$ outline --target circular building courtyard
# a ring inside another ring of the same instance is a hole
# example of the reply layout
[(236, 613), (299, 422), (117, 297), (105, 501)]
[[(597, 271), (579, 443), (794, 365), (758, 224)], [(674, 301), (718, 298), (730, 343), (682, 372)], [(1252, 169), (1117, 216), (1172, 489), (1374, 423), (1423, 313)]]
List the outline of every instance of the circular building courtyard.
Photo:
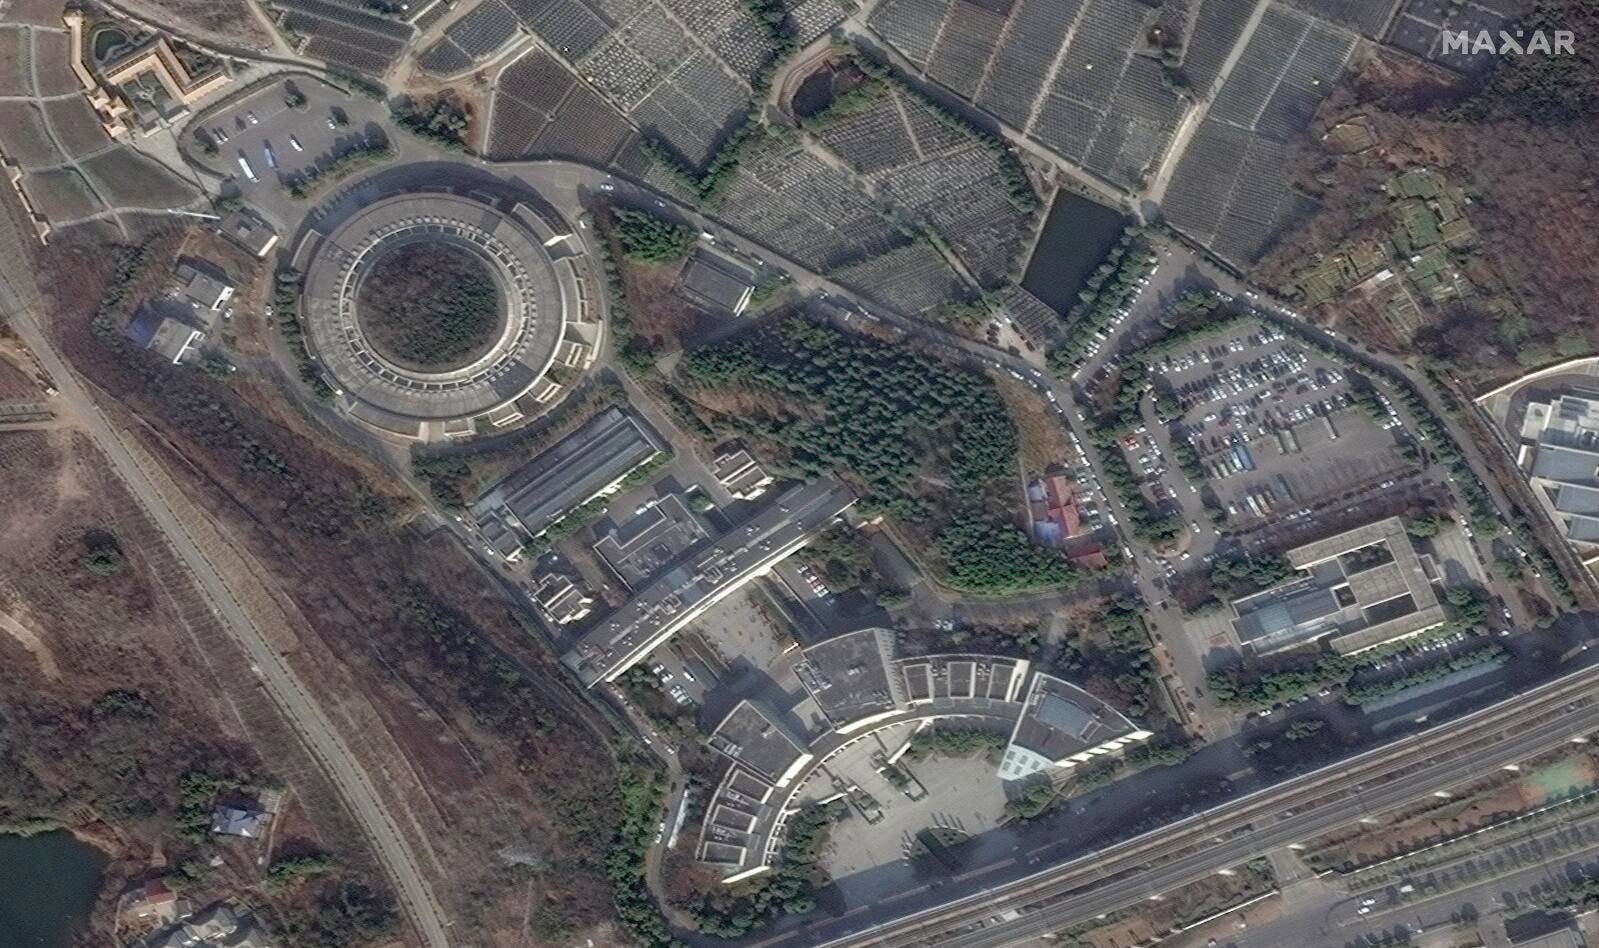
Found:
[(513, 424), (549, 405), (561, 388), (553, 368), (586, 368), (596, 347), (597, 314), (587, 313), (586, 260), (569, 226), (551, 211), (498, 194), (428, 190), (389, 194), (304, 235), (293, 257), (304, 277), (301, 310), (309, 348), (335, 390), (337, 403), (356, 419), (386, 434), (416, 440), (462, 437)]

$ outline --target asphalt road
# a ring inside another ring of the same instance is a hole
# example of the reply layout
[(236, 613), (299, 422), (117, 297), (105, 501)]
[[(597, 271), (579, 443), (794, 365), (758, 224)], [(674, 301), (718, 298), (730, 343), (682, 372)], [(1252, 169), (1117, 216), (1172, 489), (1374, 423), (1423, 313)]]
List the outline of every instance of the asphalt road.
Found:
[[(12, 273), (0, 273), (0, 311), (50, 376), (58, 394), (57, 398), (80, 418), (83, 431), (100, 449), (110, 465), (195, 579), (217, 618), (243, 651), (264, 687), (348, 806), (394, 886), (400, 906), (427, 948), (449, 948), (448, 922), (413, 853), (372, 780), (304, 684), (245, 612), (216, 567), (209, 561), (165, 498), (151, 473), (146, 471), (34, 319), (32, 291), (17, 292)], [(15, 263), (27, 258), (6, 254)]]

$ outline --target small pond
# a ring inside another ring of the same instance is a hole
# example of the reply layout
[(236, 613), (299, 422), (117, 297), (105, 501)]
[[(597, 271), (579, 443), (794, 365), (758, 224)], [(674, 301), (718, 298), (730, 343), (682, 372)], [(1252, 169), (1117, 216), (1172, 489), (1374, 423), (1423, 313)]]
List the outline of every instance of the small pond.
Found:
[(1023, 287), (1063, 315), (1077, 302), (1077, 294), (1117, 241), (1129, 221), (1120, 211), (1094, 202), (1078, 195), (1061, 191), (1055, 199), (1023, 279)]
[(70, 943), (72, 933), (87, 920), (94, 905), (106, 859), (102, 853), (62, 830), (28, 836), (0, 835), (0, 948), (62, 948)]

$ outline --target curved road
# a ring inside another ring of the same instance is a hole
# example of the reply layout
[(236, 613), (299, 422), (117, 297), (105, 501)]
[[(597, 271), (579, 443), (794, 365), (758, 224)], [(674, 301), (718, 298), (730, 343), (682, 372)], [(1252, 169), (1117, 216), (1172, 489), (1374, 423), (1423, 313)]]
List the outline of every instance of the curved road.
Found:
[[(370, 776), (305, 685), (246, 612), (217, 568), (205, 555), (165, 496), (160, 482), (171, 492), (175, 487), (160, 470), (146, 470), (133, 449), (101, 411), (34, 318), (33, 307), (37, 302), (24, 274), (15, 270), (28, 259), (16, 242), (19, 238), (6, 220), (0, 240), (11, 245), (0, 257), (11, 265), (0, 273), (0, 311), (50, 376), (61, 401), (72, 408), (82, 421), (82, 431), (99, 447), (109, 464), (194, 578), (220, 623), (243, 651), (270, 697), (339, 793), (371, 845), (374, 855), (389, 877), (402, 910), (426, 948), (450, 948), (449, 924), (412, 850)], [(27, 290), (26, 296), (16, 290), (19, 284)]]

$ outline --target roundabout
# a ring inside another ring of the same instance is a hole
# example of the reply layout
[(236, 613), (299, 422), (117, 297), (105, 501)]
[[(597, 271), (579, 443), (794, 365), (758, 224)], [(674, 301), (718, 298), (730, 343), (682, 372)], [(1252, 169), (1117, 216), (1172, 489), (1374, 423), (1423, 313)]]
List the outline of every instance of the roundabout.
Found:
[(354, 418), (384, 433), (419, 440), (466, 436), (516, 423), (552, 401), (562, 388), (551, 369), (587, 367), (597, 344), (598, 315), (587, 312), (587, 259), (577, 238), (556, 213), (516, 199), (477, 190), (466, 193), (428, 190), (385, 195), (306, 233), (295, 250), (294, 265), (304, 276), (301, 312), (308, 348), (336, 392), (337, 403)]

